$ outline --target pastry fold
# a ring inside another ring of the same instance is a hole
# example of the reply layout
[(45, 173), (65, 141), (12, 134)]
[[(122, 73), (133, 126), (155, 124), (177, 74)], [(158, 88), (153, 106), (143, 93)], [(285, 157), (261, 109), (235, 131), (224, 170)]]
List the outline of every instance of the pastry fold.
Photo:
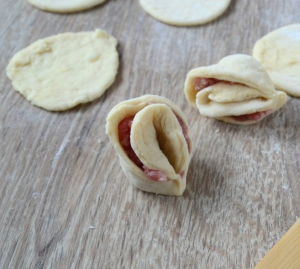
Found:
[(183, 113), (177, 106), (167, 99), (159, 96), (151, 95), (145, 95), (140, 97), (122, 102), (114, 107), (107, 116), (106, 131), (112, 143), (118, 154), (121, 166), (130, 183), (136, 187), (144, 191), (159, 194), (181, 196), (186, 188), (186, 177), (189, 164), (191, 157), (191, 141), (189, 136), (188, 125), (185, 117)]
[(255, 123), (261, 120), (268, 115), (277, 110), (285, 104), (287, 100), (287, 95), (283, 92), (275, 90), (274, 86), (268, 74), (258, 61), (249, 55), (236, 54), (224, 58), (217, 64), (210, 66), (197, 68), (190, 71), (187, 75), (184, 91), (187, 99), (192, 106), (198, 109), (201, 114), (207, 116), (215, 118), (222, 121), (234, 124), (246, 125)]

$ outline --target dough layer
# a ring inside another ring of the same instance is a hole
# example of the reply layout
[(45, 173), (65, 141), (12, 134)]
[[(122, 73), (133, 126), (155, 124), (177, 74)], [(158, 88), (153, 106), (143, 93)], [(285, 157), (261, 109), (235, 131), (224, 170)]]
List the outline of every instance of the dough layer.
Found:
[(71, 13), (81, 11), (88, 9), (89, 9), (106, 1), (107, 0), (27, 0), (31, 5), (42, 10), (57, 13)]
[(296, 24), (292, 25), (289, 25), (278, 29), (268, 34), (256, 42), (253, 52), (253, 57), (260, 61), (261, 63), (268, 72), (276, 88), (296, 97), (300, 97), (300, 24)]
[(215, 19), (225, 12), (229, 5), (232, 0), (184, 0), (186, 1), (178, 0), (139, 0), (141, 5), (143, 9), (153, 17), (158, 20), (168, 24), (180, 26), (187, 26), (200, 25), (211, 21)]
[(69, 109), (81, 103), (89, 102), (101, 96), (105, 90), (111, 86), (115, 79), (119, 63), (117, 48), (117, 40), (102, 30), (96, 30), (93, 32), (69, 33), (65, 33), (39, 40), (29, 46), (16, 54), (11, 60), (7, 68), (7, 75), (12, 81), (14, 89), (20, 93), (34, 105), (52, 111), (60, 111)]

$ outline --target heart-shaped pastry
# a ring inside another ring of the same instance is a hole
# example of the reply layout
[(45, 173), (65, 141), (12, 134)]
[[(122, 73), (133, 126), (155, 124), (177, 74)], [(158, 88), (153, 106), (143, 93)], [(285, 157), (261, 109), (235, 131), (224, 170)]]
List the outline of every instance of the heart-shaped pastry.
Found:
[(186, 177), (191, 156), (191, 140), (189, 134), (188, 125), (185, 117), (183, 113), (177, 106), (167, 99), (159, 96), (151, 95), (146, 95), (140, 97), (122, 102), (114, 107), (109, 113), (107, 118), (106, 131), (110, 139), (118, 154), (122, 168), (126, 176), (133, 185), (141, 190), (158, 194), (170, 195), (174, 195), (178, 196), (182, 195), (186, 187)]

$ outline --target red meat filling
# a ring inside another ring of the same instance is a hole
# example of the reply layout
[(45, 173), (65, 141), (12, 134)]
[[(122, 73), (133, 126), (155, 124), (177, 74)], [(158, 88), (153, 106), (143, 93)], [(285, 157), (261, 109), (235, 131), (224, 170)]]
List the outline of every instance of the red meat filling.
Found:
[(143, 166), (144, 173), (149, 177), (147, 178), (149, 178), (155, 181), (163, 182), (168, 181), (167, 175), (163, 172), (158, 170), (154, 170), (150, 169), (145, 166)]
[(232, 116), (233, 119), (237, 121), (257, 121), (270, 114), (271, 112), (271, 110), (266, 110), (268, 111), (258, 112), (257, 112), (250, 114), (236, 116)]
[(196, 78), (193, 80), (194, 88), (196, 91), (200, 91), (219, 82), (221, 82), (221, 81), (216, 79), (210, 78)]
[[(237, 84), (238, 83), (234, 83), (225, 81), (218, 80), (213, 78), (196, 78), (193, 80), (194, 88), (196, 91), (200, 91), (208, 87), (220, 82), (225, 83), (233, 84)], [(242, 122), (243, 121), (257, 121), (270, 114), (271, 112), (271, 110), (266, 110), (268, 111), (257, 112), (250, 114), (241, 115), (237, 116), (231, 116), (234, 120)]]
[[(123, 148), (130, 160), (131, 160), (141, 169), (142, 169), (149, 179), (154, 180), (152, 181), (164, 182), (168, 181), (167, 175), (163, 172), (158, 170), (154, 170), (150, 169), (144, 165), (135, 153), (131, 146), (130, 137), (131, 128), (134, 117), (134, 116), (123, 119), (120, 123), (118, 127), (119, 140)], [(182, 128), (183, 134), (187, 142), (189, 150), (190, 152), (190, 145), (188, 135), (188, 131), (187, 127), (183, 122), (178, 116), (176, 116)], [(180, 176), (184, 176), (184, 171), (182, 171)]]
[(131, 146), (130, 139), (130, 133), (133, 120), (134, 117), (130, 117), (122, 120), (119, 124), (118, 128), (119, 140), (124, 150), (127, 154), (127, 155), (138, 167), (142, 169), (143, 168), (143, 164), (142, 163), (133, 150)]
[(190, 144), (191, 144), (189, 139), (188, 136), (188, 128), (184, 123), (180, 117), (176, 115), (178, 121), (182, 129), (182, 132), (185, 139), (188, 147), (188, 150), (190, 153), (191, 149)]

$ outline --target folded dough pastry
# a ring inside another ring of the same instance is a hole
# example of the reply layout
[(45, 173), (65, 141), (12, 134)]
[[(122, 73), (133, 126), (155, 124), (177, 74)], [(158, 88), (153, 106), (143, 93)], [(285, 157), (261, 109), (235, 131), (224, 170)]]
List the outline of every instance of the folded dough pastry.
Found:
[(270, 77), (260, 63), (252, 57), (247, 55), (238, 54), (225, 57), (218, 64), (206, 67), (202, 67), (191, 70), (187, 75), (184, 91), (187, 99), (191, 105), (198, 109), (201, 114), (234, 124), (246, 125), (255, 123), (278, 109), (286, 103), (287, 97), (285, 93), (280, 91), (276, 91)]
[(120, 160), (121, 166), (126, 176), (134, 186), (144, 191), (160, 194), (181, 196), (184, 192), (186, 185), (186, 177), (191, 155), (191, 141), (189, 136), (188, 125), (185, 117), (183, 113), (177, 106), (167, 99), (159, 96), (151, 95), (147, 95), (122, 102), (114, 107), (109, 113), (107, 118), (106, 131), (113, 145), (117, 151)]

